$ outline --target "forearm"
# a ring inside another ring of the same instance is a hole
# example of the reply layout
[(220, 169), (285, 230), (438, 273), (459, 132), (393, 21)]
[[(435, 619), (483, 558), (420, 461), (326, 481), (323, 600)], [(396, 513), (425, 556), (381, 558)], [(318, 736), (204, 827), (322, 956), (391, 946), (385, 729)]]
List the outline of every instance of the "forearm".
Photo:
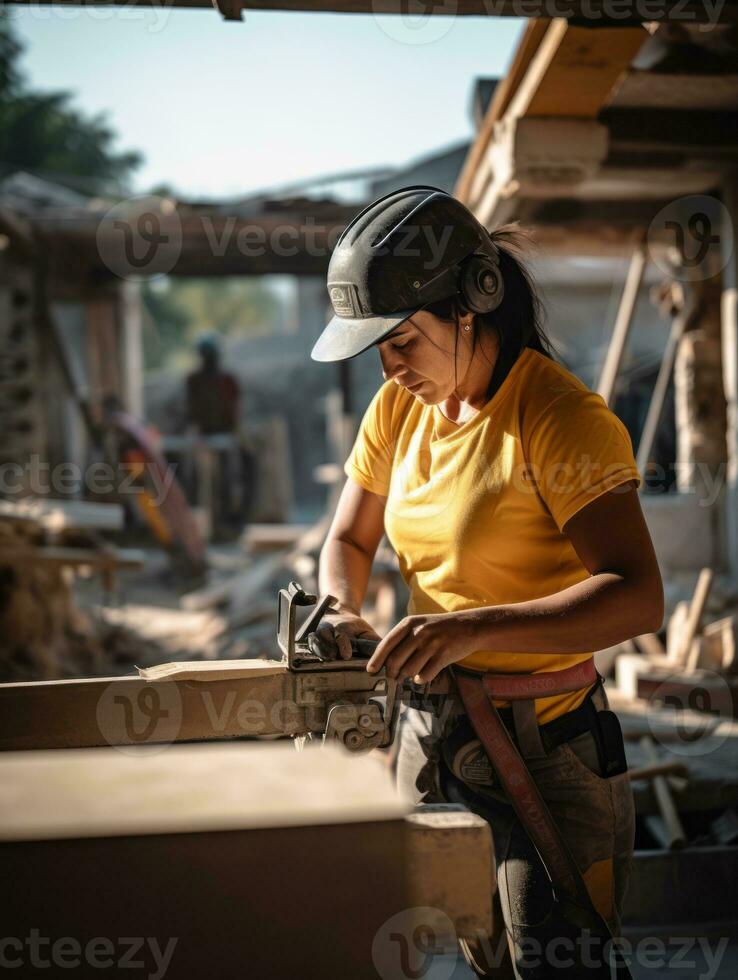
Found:
[(476, 648), (496, 652), (535, 653), (583, 653), (608, 647), (631, 637), (659, 629), (663, 598), (654, 583), (629, 580), (616, 573), (603, 572), (552, 595), (524, 602), (468, 610), (460, 614), (468, 624)]
[(319, 562), (319, 590), (321, 595), (331, 594), (339, 600), (339, 610), (359, 614), (366, 592), (372, 565), (372, 558), (364, 551), (353, 544), (343, 539), (329, 537), (321, 552)]

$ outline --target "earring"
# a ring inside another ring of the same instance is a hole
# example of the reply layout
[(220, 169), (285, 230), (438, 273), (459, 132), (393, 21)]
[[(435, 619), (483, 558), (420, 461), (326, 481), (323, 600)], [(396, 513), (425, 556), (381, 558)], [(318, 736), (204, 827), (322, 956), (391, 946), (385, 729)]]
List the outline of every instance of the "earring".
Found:
[(465, 331), (469, 331), (471, 329), (470, 324), (469, 325), (468, 323), (464, 325), (464, 329)]

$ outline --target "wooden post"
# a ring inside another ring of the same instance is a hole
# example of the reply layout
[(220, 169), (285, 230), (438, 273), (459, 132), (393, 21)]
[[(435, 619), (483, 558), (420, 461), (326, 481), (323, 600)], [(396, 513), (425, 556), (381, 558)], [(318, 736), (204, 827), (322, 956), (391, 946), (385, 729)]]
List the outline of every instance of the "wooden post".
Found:
[(676, 665), (683, 668), (687, 665), (692, 643), (699, 630), (702, 617), (713, 580), (714, 574), (712, 568), (703, 568), (700, 572), (693, 597), (690, 604), (688, 616), (679, 640), (679, 644), (675, 651), (674, 660)]
[(121, 390), (116, 339), (114, 302), (108, 295), (101, 295), (87, 302), (88, 332), (88, 362), (91, 381), (90, 392), (96, 407), (100, 412), (104, 396), (113, 395), (120, 397)]
[(713, 277), (706, 276), (691, 284), (693, 300), (689, 317), (676, 352), (674, 371), (676, 425), (677, 429), (677, 486), (680, 491), (697, 493), (700, 506), (706, 506), (725, 467), (726, 451), (725, 424), (725, 401), (722, 395), (720, 323), (720, 283)]
[(124, 281), (119, 288), (119, 347), (121, 352), (122, 372), (122, 399), (127, 411), (138, 418), (144, 418), (143, 385), (143, 361), (140, 283), (132, 281)]
[(727, 465), (725, 503), (725, 512), (728, 561), (732, 578), (738, 582), (738, 257), (735, 252), (734, 243), (735, 237), (734, 230), (738, 222), (738, 170), (734, 169), (725, 174), (722, 187), (723, 202), (727, 210), (726, 225), (721, 234), (721, 247), (723, 251), (723, 286), (721, 300), (721, 321), (723, 381), (726, 400), (727, 430)]
[(632, 323), (634, 311), (646, 264), (646, 248), (642, 242), (633, 253), (625, 283), (617, 316), (610, 343), (602, 370), (597, 390), (608, 405), (612, 406), (615, 390), (615, 386)]
[[(653, 780), (653, 788), (659, 810), (660, 820), (651, 819), (646, 822), (649, 828), (661, 841), (666, 849), (675, 849), (685, 845), (687, 838), (677, 810), (670, 792), (669, 786), (664, 775), (654, 775)], [(654, 743), (650, 736), (644, 736), (640, 743), (645, 756), (647, 765), (656, 766), (659, 762)]]
[(650, 402), (639, 444), (636, 461), (639, 471), (643, 474), (649, 462), (664, 406), (669, 385), (672, 375), (677, 351), (685, 326), (688, 316), (686, 308), (679, 311), (673, 319), (670, 332)]

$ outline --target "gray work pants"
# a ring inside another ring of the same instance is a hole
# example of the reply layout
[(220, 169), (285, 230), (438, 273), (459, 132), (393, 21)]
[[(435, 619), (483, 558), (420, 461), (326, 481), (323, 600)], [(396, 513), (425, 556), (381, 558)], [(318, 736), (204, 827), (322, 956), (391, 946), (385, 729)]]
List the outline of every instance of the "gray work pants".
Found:
[[(398, 785), (417, 803), (458, 803), (483, 817), (491, 825), (496, 859), (498, 888), (494, 899), (495, 927), (492, 937), (477, 937), (475, 958), (500, 963), (500, 956), (509, 956), (506, 967), (499, 967), (495, 976), (513, 976), (521, 980), (544, 980), (554, 975), (569, 978), (601, 976), (603, 951), (603, 943), (588, 936), (561, 918), (542, 862), (495, 777), (486, 786), (463, 781), (450, 770), (443, 753), (443, 743), (457, 721), (407, 707), (401, 719), (397, 772)], [(619, 933), (621, 911), (631, 865), (635, 824), (634, 804), (628, 774), (605, 778), (600, 773), (595, 741), (589, 731), (557, 746), (541, 758), (525, 760), (579, 868), (593, 901), (615, 936)], [(598, 711), (607, 707), (606, 694), (601, 690), (593, 696)]]

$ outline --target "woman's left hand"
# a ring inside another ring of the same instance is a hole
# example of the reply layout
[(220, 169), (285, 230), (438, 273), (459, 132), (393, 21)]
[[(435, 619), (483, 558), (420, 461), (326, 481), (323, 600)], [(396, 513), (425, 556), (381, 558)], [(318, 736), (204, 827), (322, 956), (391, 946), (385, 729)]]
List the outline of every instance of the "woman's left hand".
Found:
[(390, 630), (378, 645), (366, 667), (368, 672), (373, 673), (385, 667), (389, 677), (401, 680), (410, 676), (418, 684), (430, 683), (445, 667), (466, 657), (476, 649), (471, 623), (464, 613), (452, 612), (448, 613), (416, 615), (406, 617)]

